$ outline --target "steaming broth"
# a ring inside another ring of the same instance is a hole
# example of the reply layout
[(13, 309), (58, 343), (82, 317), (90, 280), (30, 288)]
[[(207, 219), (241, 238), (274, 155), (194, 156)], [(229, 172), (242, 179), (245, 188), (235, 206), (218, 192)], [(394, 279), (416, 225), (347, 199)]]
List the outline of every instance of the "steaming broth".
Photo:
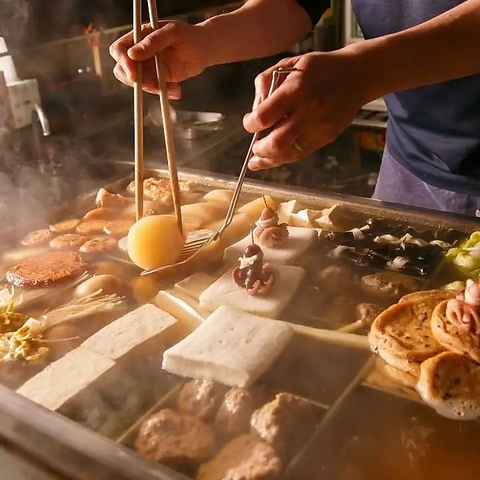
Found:
[[(426, 408), (364, 387), (354, 389), (353, 395), (347, 393), (368, 374), (371, 354), (323, 344), (297, 336), (275, 365), (261, 378), (260, 383), (276, 391), (289, 392), (314, 402), (322, 411), (322, 424), (303, 454), (299, 451), (293, 464), (286, 463), (285, 478), (312, 479), (359, 480), (408, 478), (414, 480), (442, 480), (441, 472), (448, 472), (461, 460), (465, 480), (480, 478), (470, 440), (478, 435), (477, 423), (447, 422)], [(14, 363), (0, 365), (0, 381), (14, 389), (50, 362), (61, 357), (95, 332), (127, 311), (152, 300), (160, 289), (170, 300), (164, 304), (167, 311), (174, 303), (177, 313), (186, 311), (173, 284), (198, 270), (217, 277), (226, 271), (221, 259), (226, 244), (220, 243), (207, 256), (187, 267), (166, 275), (140, 277), (138, 269), (129, 262), (127, 255), (119, 250), (88, 256), (93, 273), (116, 275), (127, 285), (125, 308), (112, 315), (103, 314), (77, 321), (63, 323), (45, 333), (46, 339), (53, 340), (51, 356), (42, 365), (26, 365)], [(61, 413), (112, 438), (133, 424), (180, 380), (167, 375), (159, 369), (161, 359), (154, 346), (150, 345), (120, 366), (99, 385), (95, 385)], [(298, 261), (307, 271), (307, 279), (282, 315), (282, 320), (325, 328), (335, 329), (355, 321), (355, 304), (378, 300), (362, 292), (358, 282), (361, 276), (382, 270), (362, 267), (326, 255), (325, 243), (320, 243)], [(65, 219), (84, 215), (95, 207), (94, 197), (90, 196), (48, 215), (33, 228), (41, 228)], [(319, 279), (317, 273), (329, 266), (348, 266), (353, 275), (338, 288), (331, 288), (333, 277), (329, 274)], [(25, 313), (32, 315), (72, 300), (72, 289), (41, 303)], [(165, 345), (175, 344), (195, 326), (195, 322), (180, 322), (164, 339)], [(0, 269), (15, 264), (22, 249), (17, 242), (3, 254), (5, 260)], [(413, 467), (405, 444), (413, 442), (425, 453), (421, 458), (420, 467)], [(344, 228), (359, 227), (365, 224), (366, 216), (347, 213), (348, 221)], [(200, 181), (190, 203), (199, 202), (199, 196), (214, 189)], [(106, 187), (110, 192), (132, 197), (124, 181), (115, 188)], [(307, 312), (303, 307), (311, 286), (320, 297), (310, 297), (313, 307)], [(30, 225), (16, 230), (18, 241), (32, 229)], [(242, 196), (241, 205), (260, 195), (256, 193)], [(240, 230), (227, 242), (232, 243), (248, 232)], [(124, 400), (132, 406), (127, 415), (121, 413)], [(305, 207), (320, 210), (320, 206), (314, 203)], [(434, 274), (426, 282), (439, 282)], [(192, 297), (188, 307), (195, 306), (196, 299)], [(384, 307), (394, 300), (379, 301)], [(423, 278), (418, 284), (418, 290), (425, 286)], [(225, 195), (214, 195), (221, 202)], [(282, 200), (292, 198), (287, 193)]]

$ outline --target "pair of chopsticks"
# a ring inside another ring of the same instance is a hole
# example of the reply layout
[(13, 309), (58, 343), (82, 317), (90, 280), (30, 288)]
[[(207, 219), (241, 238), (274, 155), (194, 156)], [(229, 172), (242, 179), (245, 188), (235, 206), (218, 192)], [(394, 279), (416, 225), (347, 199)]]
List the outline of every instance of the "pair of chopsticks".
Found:
[[(159, 95), (163, 124), (168, 166), (175, 213), (179, 230), (182, 234), (182, 226), (180, 192), (173, 131), (173, 124), (170, 112), (167, 90), (165, 64), (158, 53), (155, 57), (156, 74), (159, 86)], [(136, 216), (137, 221), (143, 217), (143, 188), (144, 166), (144, 153), (143, 122), (144, 118), (143, 105), (143, 92), (142, 88), (143, 78), (142, 65), (139, 61), (136, 66), (136, 81), (134, 85), (134, 114), (135, 136), (134, 144), (135, 152), (135, 160), (134, 164), (135, 174), (135, 194)], [(135, 44), (142, 40), (141, 0), (133, 0), (133, 39)], [(148, 0), (148, 5), (151, 28), (155, 31), (158, 27), (158, 14), (156, 0)]]

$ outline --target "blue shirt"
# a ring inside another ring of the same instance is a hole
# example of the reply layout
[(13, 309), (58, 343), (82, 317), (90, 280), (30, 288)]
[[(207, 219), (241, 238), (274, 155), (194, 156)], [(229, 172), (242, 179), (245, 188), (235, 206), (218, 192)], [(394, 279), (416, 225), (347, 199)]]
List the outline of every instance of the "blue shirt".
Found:
[[(480, 195), (480, 74), (390, 94), (385, 97), (389, 113), (389, 124), (387, 130), (387, 147), (391, 155), (408, 170), (422, 180), (437, 187), (459, 192)], [(464, 0), (352, 0), (352, 4), (357, 20), (365, 38), (369, 39), (401, 31), (427, 21), (461, 4)], [(305, 1), (297, 0), (303, 6), (315, 24), (318, 19), (318, 4), (322, 4), (323, 12), (330, 2), (318, 1), (314, 8), (314, 0)], [(450, 60), (446, 56), (445, 63)]]

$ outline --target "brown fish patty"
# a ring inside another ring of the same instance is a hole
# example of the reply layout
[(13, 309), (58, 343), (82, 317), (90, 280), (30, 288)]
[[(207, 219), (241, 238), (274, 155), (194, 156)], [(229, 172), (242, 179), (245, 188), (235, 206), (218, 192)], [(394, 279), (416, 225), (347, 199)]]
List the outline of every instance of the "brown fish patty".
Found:
[(69, 279), (78, 275), (87, 269), (88, 265), (82, 256), (76, 252), (49, 252), (28, 259), (12, 267), (7, 271), (6, 280), (11, 284), (16, 286), (35, 287), (46, 287), (58, 281)]

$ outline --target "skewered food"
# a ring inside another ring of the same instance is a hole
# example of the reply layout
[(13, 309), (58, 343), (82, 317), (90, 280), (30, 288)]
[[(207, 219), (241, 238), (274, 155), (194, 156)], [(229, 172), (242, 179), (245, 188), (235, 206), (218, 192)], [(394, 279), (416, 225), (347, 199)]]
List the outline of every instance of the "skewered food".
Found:
[(258, 410), (253, 413), (251, 420), (251, 431), (253, 435), (272, 446), (281, 457), (291, 455), (292, 452), (296, 451), (305, 443), (316, 428), (316, 417), (313, 405), (305, 400), (288, 393), (281, 393), (276, 395), (275, 399)]
[(464, 291), (459, 293), (456, 298), (451, 298), (440, 303), (435, 309), (432, 316), (431, 323), (432, 332), (437, 341), (447, 349), (451, 351), (468, 357), (480, 363), (480, 283), (468, 280)]
[(80, 252), (92, 254), (98, 254), (110, 251), (116, 248), (118, 244), (117, 240), (114, 238), (105, 235), (92, 238), (88, 240), (79, 248)]
[(256, 224), (256, 227), (253, 232), (254, 240), (261, 246), (271, 248), (279, 247), (285, 243), (289, 236), (289, 231), (287, 223), (279, 223), (279, 218), (275, 211), (266, 204), (265, 208), (263, 209), (259, 219)]
[(51, 231), (59, 234), (63, 234), (68, 233), (74, 231), (81, 221), (80, 219), (67, 219), (54, 224), (50, 225), (50, 229)]
[(240, 259), (240, 266), (227, 272), (201, 294), (199, 298), (200, 306), (211, 311), (220, 306), (225, 305), (251, 313), (273, 318), (278, 316), (291, 299), (305, 275), (305, 271), (300, 267), (283, 265), (279, 265), (275, 268), (263, 263), (263, 252), (257, 245), (251, 244), (245, 249), (245, 253)]
[(61, 235), (54, 238), (50, 241), (50, 247), (55, 250), (75, 250), (82, 246), (87, 240), (87, 237), (79, 234), (73, 233), (68, 233)]
[(258, 245), (252, 244), (247, 246), (242, 257), (239, 260), (241, 264), (232, 271), (232, 278), (236, 285), (245, 289), (247, 294), (253, 296), (264, 296), (271, 290), (275, 283), (276, 275), (276, 271), (263, 261), (263, 252)]
[(282, 466), (281, 461), (271, 447), (264, 443), (257, 440), (249, 435), (242, 435), (224, 446), (213, 460), (201, 466), (197, 475), (196, 480), (275, 480), (279, 477)]
[(25, 236), (21, 242), (22, 245), (27, 246), (31, 246), (40, 245), (48, 242), (52, 237), (52, 233), (47, 229), (36, 230), (31, 232)]
[(269, 368), (285, 347), (293, 334), (292, 328), (286, 323), (266, 319), (227, 307), (220, 307), (192, 333), (179, 343), (165, 351), (162, 366), (166, 371), (185, 377), (201, 379), (210, 379), (228, 386), (249, 387), (265, 371)]
[(80, 254), (75, 252), (48, 252), (48, 253), (36, 256), (24, 261), (17, 265), (12, 267), (7, 271), (6, 278), (8, 282), (16, 286), (37, 287), (41, 286), (45, 287), (57, 282), (78, 276), (88, 268), (88, 264)]
[(164, 409), (153, 415), (142, 424), (136, 443), (136, 449), (139, 454), (146, 458), (163, 464), (170, 467), (188, 471), (194, 469), (202, 463), (208, 460), (215, 454), (215, 436), (213, 428), (205, 424), (198, 418), (173, 411), (169, 409)]
[(193, 380), (185, 384), (180, 392), (177, 401), (179, 412), (195, 416), (206, 421), (212, 420), (216, 413), (228, 388), (209, 380)]
[(470, 420), (480, 417), (480, 365), (466, 357), (450, 352), (444, 352), (434, 357), (429, 359), (422, 363), (420, 377), (417, 388), (423, 400), (440, 414), (449, 418), (460, 420)]
[(127, 240), (128, 255), (134, 264), (143, 269), (147, 270), (174, 263), (178, 260), (184, 245), (184, 240), (178, 229), (175, 217), (166, 215), (156, 215), (143, 218), (130, 228)]

